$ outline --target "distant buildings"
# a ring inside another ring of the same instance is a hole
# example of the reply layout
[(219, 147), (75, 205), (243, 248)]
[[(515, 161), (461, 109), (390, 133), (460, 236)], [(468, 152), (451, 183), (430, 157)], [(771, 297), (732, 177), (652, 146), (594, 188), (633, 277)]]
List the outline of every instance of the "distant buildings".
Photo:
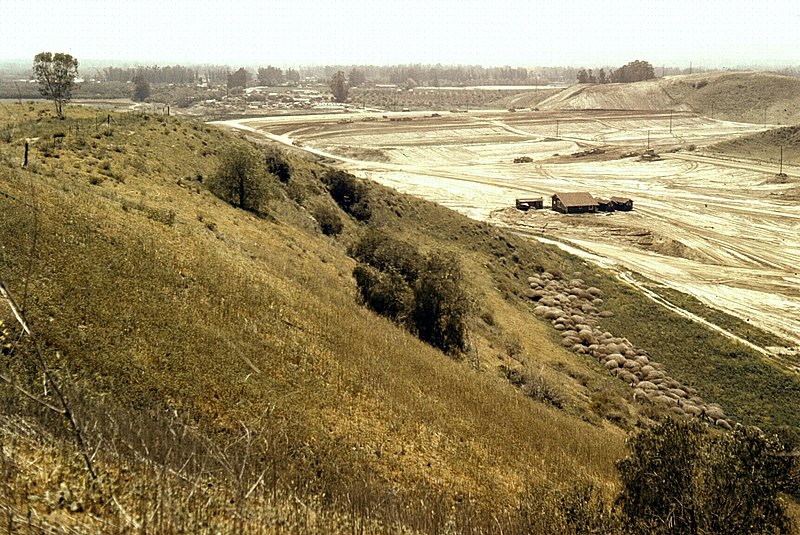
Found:
[(520, 198), (516, 199), (516, 208), (523, 211), (527, 211), (531, 208), (536, 209), (543, 209), (543, 197), (537, 197), (535, 198)]
[[(552, 210), (567, 214), (589, 213), (621, 211), (633, 211), (633, 200), (626, 197), (613, 196), (609, 199), (596, 198), (587, 192), (569, 192), (563, 193), (559, 192), (551, 196), (551, 206)], [(537, 209), (543, 209), (543, 197), (534, 198), (517, 198), (515, 202), (516, 208), (523, 211), (527, 211), (532, 208)]]
[(552, 209), (566, 214), (579, 213), (596, 213), (599, 209), (599, 204), (590, 193), (582, 192), (571, 192), (569, 193), (557, 193), (552, 196)]

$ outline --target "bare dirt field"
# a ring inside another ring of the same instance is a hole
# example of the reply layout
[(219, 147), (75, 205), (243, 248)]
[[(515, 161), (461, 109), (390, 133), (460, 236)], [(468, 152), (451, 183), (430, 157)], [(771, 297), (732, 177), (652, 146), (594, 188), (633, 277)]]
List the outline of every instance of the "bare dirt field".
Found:
[[(800, 346), (800, 204), (797, 197), (800, 167), (784, 166), (789, 183), (774, 183), (775, 169), (758, 162), (703, 154), (702, 146), (766, 129), (763, 125), (717, 121), (684, 112), (564, 110), (510, 113), (506, 111), (401, 113), (254, 119), (228, 123), (332, 159), (355, 174), (440, 203), (477, 218), (510, 227), (522, 233), (567, 244), (619, 273), (638, 272), (659, 284), (689, 293), (702, 301), (786, 339), (789, 346)], [(553, 192), (586, 191), (598, 197), (625, 196), (634, 199), (635, 211), (593, 215), (562, 215), (547, 209)], [(544, 196), (546, 210), (522, 212), (513, 209), (515, 197)], [(640, 161), (637, 155), (649, 146), (661, 154), (660, 161)], [(584, 156), (571, 156), (590, 147), (604, 151)], [(529, 156), (531, 163), (512, 163), (517, 156)]]

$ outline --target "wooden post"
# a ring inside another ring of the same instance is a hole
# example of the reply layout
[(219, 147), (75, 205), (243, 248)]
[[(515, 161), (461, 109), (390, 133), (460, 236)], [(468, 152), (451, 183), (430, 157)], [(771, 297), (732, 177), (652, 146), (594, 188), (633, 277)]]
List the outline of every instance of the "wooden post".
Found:
[(29, 143), (26, 139), (24, 149), (24, 159), (22, 167), (27, 169), (28, 161), (29, 147)]
[(111, 116), (109, 113), (107, 116), (107, 126), (110, 127), (110, 124)]

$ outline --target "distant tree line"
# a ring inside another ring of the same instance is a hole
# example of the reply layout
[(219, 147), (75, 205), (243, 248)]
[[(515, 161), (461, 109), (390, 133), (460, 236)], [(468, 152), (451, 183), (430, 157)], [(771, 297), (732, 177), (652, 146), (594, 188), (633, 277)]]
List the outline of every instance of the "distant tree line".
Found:
[(257, 75), (258, 84), (262, 86), (277, 86), (287, 84), (296, 84), (300, 82), (301, 76), (299, 71), (290, 68), (285, 70), (269, 65), (263, 68), (258, 68)]
[(615, 70), (610, 70), (607, 74), (604, 68), (600, 68), (596, 73), (591, 69), (579, 69), (576, 76), (578, 83), (602, 84), (609, 83), (629, 83), (647, 80), (655, 78), (655, 72), (653, 66), (648, 62), (639, 60), (635, 60)]
[[(411, 64), (386, 66), (364, 65), (359, 66), (347, 65), (332, 65), (315, 68), (308, 74), (329, 80), (339, 71), (349, 73), (350, 86), (358, 86), (367, 81), (374, 83), (385, 83), (406, 86), (408, 79), (414, 80), (417, 85), (428, 86), (499, 85), (527, 85), (547, 82), (547, 78), (542, 74), (523, 67), (485, 67), (477, 65), (461, 66), (463, 65), (452, 66)], [(559, 76), (554, 76), (552, 81), (560, 81)], [(571, 69), (573, 77), (575, 69)]]
[(192, 66), (191, 67), (178, 65), (170, 66), (162, 66), (154, 65), (152, 66), (120, 67), (109, 66), (102, 69), (101, 77), (104, 81), (113, 82), (131, 82), (138, 76), (145, 81), (151, 84), (161, 83), (184, 84), (194, 84), (201, 80), (213, 83), (221, 83), (226, 82), (231, 69), (227, 66), (206, 66), (202, 67)]
[[(444, 65), (410, 64), (381, 66), (373, 65), (325, 65), (286, 69), (271, 65), (254, 68), (240, 67), (234, 69), (226, 65), (184, 66), (180, 65), (168, 66), (105, 67), (98, 74), (100, 79), (111, 82), (132, 82), (136, 76), (150, 84), (193, 84), (199, 82), (207, 82), (211, 84), (225, 84), (230, 87), (298, 85), (305, 78), (315, 78), (321, 82), (329, 82), (343, 72), (349, 89), (367, 84), (391, 84), (406, 88), (420, 86), (543, 85), (557, 83), (616, 83), (645, 80), (655, 77), (655, 70), (649, 62), (636, 60), (616, 69), (605, 66), (596, 70), (565, 66), (528, 68), (507, 66), (491, 67), (476, 65)], [(660, 67), (659, 75), (685, 74), (692, 72), (704, 72), (703, 68)], [(798, 69), (786, 68), (784, 74), (796, 74)]]

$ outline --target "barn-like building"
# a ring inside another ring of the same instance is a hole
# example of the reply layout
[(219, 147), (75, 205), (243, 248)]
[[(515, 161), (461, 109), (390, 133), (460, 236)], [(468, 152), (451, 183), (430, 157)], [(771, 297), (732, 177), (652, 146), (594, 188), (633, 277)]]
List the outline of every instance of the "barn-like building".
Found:
[(552, 197), (552, 209), (566, 214), (581, 213), (594, 213), (598, 212), (599, 207), (598, 203), (591, 194), (584, 192), (571, 192), (567, 193), (555, 193)]

